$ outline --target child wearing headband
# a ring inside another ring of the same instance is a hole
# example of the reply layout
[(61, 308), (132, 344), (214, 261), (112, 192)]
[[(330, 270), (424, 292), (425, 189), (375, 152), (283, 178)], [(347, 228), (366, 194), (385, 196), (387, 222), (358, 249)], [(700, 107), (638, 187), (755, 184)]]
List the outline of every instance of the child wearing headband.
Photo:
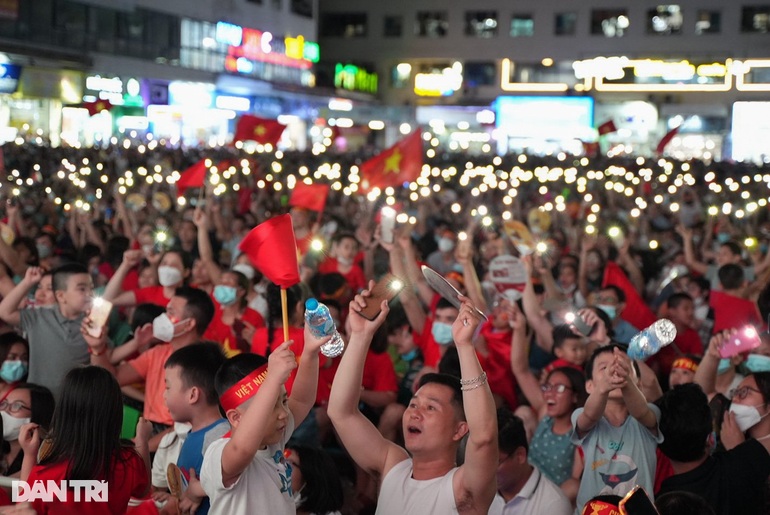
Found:
[(306, 326), (304, 336), (304, 347), (291, 395), (287, 396), (284, 384), (297, 365), (297, 359), (291, 349), (292, 340), (285, 342), (273, 350), (268, 359), (255, 354), (241, 354), (227, 360), (217, 372), (214, 386), (220, 398), (220, 405), (233, 430), (219, 440), (209, 445), (204, 457), (200, 481), (211, 502), (210, 514), (252, 513), (295, 514), (296, 510), (291, 485), (291, 466), (284, 460), (284, 449), (295, 428), (301, 423), (313, 406), (316, 397), (319, 363), (318, 350), (329, 338), (317, 339)]

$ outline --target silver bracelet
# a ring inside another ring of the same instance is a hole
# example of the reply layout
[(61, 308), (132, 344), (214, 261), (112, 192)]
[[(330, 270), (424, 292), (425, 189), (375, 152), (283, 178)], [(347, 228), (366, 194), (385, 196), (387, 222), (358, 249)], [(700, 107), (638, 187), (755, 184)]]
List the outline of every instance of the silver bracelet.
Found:
[(477, 383), (484, 384), (487, 380), (487, 376), (486, 372), (482, 372), (479, 376), (468, 380), (460, 379), (460, 382), (461, 386), (471, 385)]
[(483, 375), (478, 377), (483, 377), (483, 380), (480, 381), (475, 384), (469, 385), (462, 385), (461, 387), (461, 391), (468, 391), (476, 389), (487, 384), (487, 379), (486, 374), (481, 374)]

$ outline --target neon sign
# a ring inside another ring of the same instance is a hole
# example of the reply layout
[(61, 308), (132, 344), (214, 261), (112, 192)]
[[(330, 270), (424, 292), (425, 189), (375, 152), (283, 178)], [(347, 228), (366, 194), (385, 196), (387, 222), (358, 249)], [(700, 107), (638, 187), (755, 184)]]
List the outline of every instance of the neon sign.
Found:
[(335, 67), (334, 84), (336, 88), (362, 92), (376, 94), (378, 89), (378, 75), (375, 73), (371, 73), (357, 66), (350, 64), (337, 63)]
[(415, 76), (415, 81), (414, 92), (419, 96), (449, 96), (453, 94), (462, 87), (463, 78), (462, 71), (462, 67), (458, 62), (451, 67), (444, 68), (440, 73), (420, 73)]
[(239, 73), (250, 74), (257, 68), (256, 62), (274, 64), (293, 68), (310, 69), (320, 58), (320, 49), (317, 43), (305, 40), (303, 36), (279, 38), (268, 32), (250, 28), (245, 28), (225, 22), (218, 22), (216, 32), (216, 42), (227, 44), (228, 48), (225, 63), (226, 70)]

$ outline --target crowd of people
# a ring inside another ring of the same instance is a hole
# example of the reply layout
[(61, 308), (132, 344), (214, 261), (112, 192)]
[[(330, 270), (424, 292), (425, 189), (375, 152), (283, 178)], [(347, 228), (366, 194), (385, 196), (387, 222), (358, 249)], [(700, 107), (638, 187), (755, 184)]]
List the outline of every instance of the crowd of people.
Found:
[[(110, 499), (104, 504), (73, 500), (13, 504), (9, 491), (0, 491), (1, 513), (98, 513), (507, 514), (611, 513), (638, 486), (661, 514), (768, 514), (770, 463), (770, 222), (767, 169), (753, 165), (623, 157), (431, 154), (419, 179), (372, 196), (358, 190), (357, 168), (370, 154), (252, 153), (234, 149), (181, 149), (134, 141), (124, 145), (82, 149), (5, 144), (0, 239), (0, 413), (3, 427), (2, 474), (25, 482), (106, 480)], [(252, 261), (239, 245), (253, 227), (287, 211), (291, 215), (301, 282), (283, 290), (262, 273), (270, 263)], [(313, 297), (326, 304), (345, 343), (343, 356), (331, 358), (319, 352), (325, 342), (305, 325), (305, 301)], [(677, 331), (673, 342), (646, 360), (631, 360), (628, 344), (658, 319), (669, 319)], [(324, 209), (314, 210), (292, 198), (292, 188), (305, 178), (330, 187)], [(204, 158), (214, 163), (200, 188), (176, 191), (179, 174)], [(462, 294), (457, 299), (440, 297), (425, 278), (420, 265), (430, 266)], [(398, 278), (404, 287), (390, 304), (372, 293), (381, 277)], [(503, 285), (496, 262), (511, 256), (518, 279)], [(382, 206), (392, 207), (399, 216), (392, 235), (382, 229)], [(378, 316), (360, 315), (377, 303)]]

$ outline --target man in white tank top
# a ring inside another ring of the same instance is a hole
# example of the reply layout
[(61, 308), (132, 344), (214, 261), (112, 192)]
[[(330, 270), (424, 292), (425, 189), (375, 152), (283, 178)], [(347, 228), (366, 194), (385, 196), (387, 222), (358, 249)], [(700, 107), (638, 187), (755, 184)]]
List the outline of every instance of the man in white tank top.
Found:
[[(467, 298), (461, 297), (462, 307), (451, 329), (459, 356), (462, 380), (441, 374), (427, 374), (403, 415), (402, 424), (406, 449), (386, 440), (358, 409), (364, 361), (373, 335), (384, 321), (388, 312), (387, 301), (382, 301), (380, 315), (372, 322), (357, 314), (366, 306), (372, 286), (368, 288), (350, 303), (351, 337), (333, 383), (328, 409), (329, 416), (344, 446), (358, 465), (381, 480), (381, 490), (378, 498), (377, 515), (428, 515), (469, 514), (486, 515), (496, 492), (496, 471), (498, 460), (496, 411), (492, 395), (472, 344), (473, 335), (479, 323), (479, 316)], [(460, 441), (468, 433), (464, 464), (457, 468), (455, 457)]]

